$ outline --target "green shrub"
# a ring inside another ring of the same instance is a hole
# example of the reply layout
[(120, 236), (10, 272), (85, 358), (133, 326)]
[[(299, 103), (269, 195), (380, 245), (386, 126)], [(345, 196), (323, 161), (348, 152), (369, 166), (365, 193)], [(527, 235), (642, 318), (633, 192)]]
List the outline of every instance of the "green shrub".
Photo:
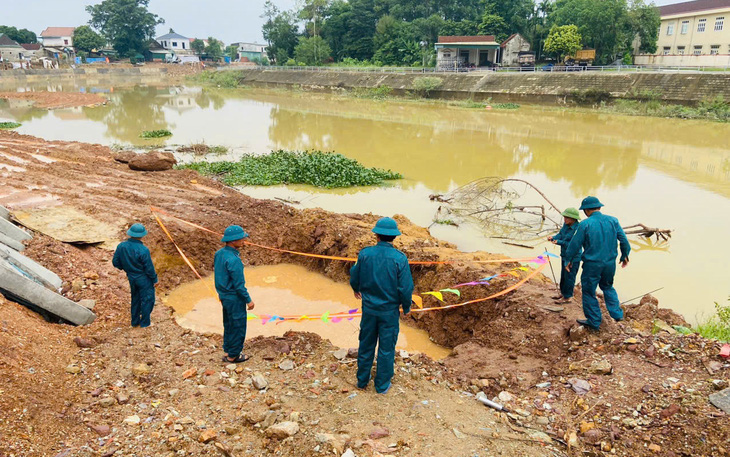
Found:
[(416, 77), (413, 82), (413, 88), (416, 93), (420, 96), (426, 98), (430, 95), (430, 93), (438, 88), (442, 85), (442, 79), (438, 77)]
[(591, 88), (583, 91), (579, 90), (572, 90), (569, 95), (572, 97), (573, 101), (579, 105), (599, 105), (603, 102), (609, 101), (611, 98), (610, 92), (605, 90), (599, 89)]
[(15, 122), (0, 122), (0, 129), (14, 129), (20, 127), (22, 124)]
[(195, 82), (204, 85), (225, 88), (235, 88), (240, 86), (243, 78), (240, 72), (236, 71), (221, 71), (210, 70), (186, 77), (188, 81)]
[(730, 306), (723, 306), (716, 302), (715, 303), (716, 313), (704, 322), (697, 325), (695, 329), (700, 335), (706, 338), (713, 338), (725, 342), (730, 342)]
[(359, 162), (336, 153), (317, 151), (287, 151), (279, 150), (263, 156), (245, 154), (239, 162), (197, 162), (180, 166), (179, 168), (193, 169), (204, 175), (214, 175), (221, 176), (224, 183), (228, 185), (256, 185), (265, 186), (283, 184), (306, 184), (318, 187), (331, 188), (380, 185), (386, 180), (402, 179), (402, 175), (393, 171), (364, 167)]
[(160, 130), (144, 131), (142, 132), (140, 136), (141, 138), (148, 139), (160, 138), (165, 137), (172, 136), (172, 132), (168, 130), (164, 129), (158, 129)]
[(351, 93), (354, 97), (367, 99), (371, 99), (382, 100), (387, 98), (391, 95), (393, 90), (392, 87), (385, 85), (382, 85), (372, 88), (357, 87), (353, 89)]
[(494, 109), (516, 109), (520, 108), (520, 105), (516, 103), (499, 103), (491, 105)]

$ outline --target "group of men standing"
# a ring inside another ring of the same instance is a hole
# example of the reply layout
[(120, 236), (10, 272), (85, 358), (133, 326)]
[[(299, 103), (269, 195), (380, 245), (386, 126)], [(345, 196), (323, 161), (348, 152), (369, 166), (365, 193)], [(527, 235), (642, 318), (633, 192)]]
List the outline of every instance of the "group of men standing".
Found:
[[(385, 217), (379, 220), (371, 231), (376, 235), (377, 244), (360, 250), (357, 261), (350, 271), (350, 284), (357, 299), (362, 300), (362, 313), (359, 336), (357, 383), (358, 388), (365, 389), (369, 383), (377, 345), (377, 367), (374, 382), (376, 393), (385, 394), (391, 389), (396, 343), (398, 338), (401, 308), (404, 315), (408, 315), (411, 309), (414, 285), (407, 256), (393, 246), (394, 239), (401, 234), (394, 219)], [(623, 315), (613, 283), (616, 268), (617, 240), (621, 250), (620, 262), (624, 268), (628, 264), (630, 248), (627, 238), (616, 218), (602, 214), (600, 210), (603, 205), (596, 197), (585, 197), (580, 208), (588, 218), (581, 223), (578, 210), (569, 207), (563, 214), (565, 223), (558, 234), (547, 239), (561, 246), (562, 263), (559, 301), (566, 302), (571, 300), (579, 265), (584, 264), (581, 277), (584, 319), (577, 322), (597, 331), (601, 323), (601, 313), (596, 296), (596, 288), (600, 287), (604, 294), (607, 309), (613, 319), (621, 320)], [(227, 228), (221, 241), (226, 245), (216, 252), (214, 258), (215, 287), (223, 309), (223, 363), (242, 363), (250, 358), (243, 353), (247, 324), (247, 311), (254, 309), (255, 305), (245, 285), (244, 266), (240, 256), (240, 250), (249, 236), (241, 226), (233, 225)], [(142, 224), (136, 223), (126, 232), (130, 238), (119, 245), (114, 254), (113, 265), (127, 273), (131, 292), (131, 323), (133, 327), (150, 327), (150, 314), (154, 306), (157, 278), (149, 250), (140, 240), (148, 233)]]

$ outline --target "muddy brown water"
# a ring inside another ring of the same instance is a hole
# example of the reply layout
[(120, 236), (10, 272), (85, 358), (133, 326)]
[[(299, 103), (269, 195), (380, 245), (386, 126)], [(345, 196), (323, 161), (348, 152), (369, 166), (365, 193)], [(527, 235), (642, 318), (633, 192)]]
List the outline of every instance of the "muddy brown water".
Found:
[[(132, 89), (87, 85), (81, 79), (69, 84), (22, 87), (18, 90), (81, 90), (106, 93), (110, 100), (107, 106), (46, 111), (0, 101), (0, 118), (24, 123), (17, 131), (50, 139), (83, 141), (106, 144), (165, 145), (199, 143), (228, 146), (231, 152), (208, 160), (234, 159), (242, 153), (265, 153), (273, 148), (334, 150), (368, 165), (400, 171), (406, 178), (383, 187), (324, 190), (301, 186), (243, 187), (242, 192), (260, 198), (283, 198), (298, 201), (297, 207), (317, 207), (340, 212), (371, 212), (382, 215), (403, 214), (419, 225), (429, 226), (439, 205), (427, 199), (430, 194), (443, 193), (483, 176), (522, 177), (536, 185), (561, 207), (578, 206), (582, 197), (595, 194), (606, 204), (605, 212), (618, 217), (624, 226), (637, 223), (676, 230), (669, 244), (632, 238), (631, 266), (617, 273), (616, 286), (622, 301), (661, 287), (665, 288), (656, 294), (662, 305), (680, 311), (690, 322), (714, 312), (713, 301), (725, 302), (730, 294), (727, 267), (730, 250), (725, 239), (730, 221), (730, 124), (601, 114), (596, 112), (525, 106), (510, 111), (470, 109), (423, 103), (359, 100), (326, 95), (256, 89), (230, 90), (204, 90), (200, 88), (139, 86)], [(557, 253), (557, 248), (546, 243), (534, 243), (531, 250), (506, 245), (483, 234), (477, 227), (463, 224), (460, 228), (436, 225), (430, 230), (434, 236), (453, 242), (463, 251), (483, 250), (521, 257), (548, 249)], [(138, 138), (142, 130), (171, 129), (173, 137), (153, 143)]]
[[(250, 313), (259, 314), (306, 314), (313, 315), (346, 311), (360, 306), (360, 301), (354, 298), (352, 291), (348, 285), (336, 282), (301, 266), (285, 264), (245, 267), (247, 286), (256, 307)], [(214, 293), (213, 277), (182, 285), (171, 292), (164, 302), (175, 310), (177, 322), (184, 327), (202, 332), (223, 333), (221, 305)], [(317, 321), (270, 323), (264, 324), (258, 319), (249, 320), (247, 326), (247, 338), (258, 336), (281, 336), (288, 330), (307, 331), (323, 335), (337, 346), (345, 348), (358, 347), (359, 317), (337, 323)], [(432, 342), (425, 331), (401, 325), (397, 347), (412, 352), (424, 353), (436, 360), (446, 357), (451, 351)]]

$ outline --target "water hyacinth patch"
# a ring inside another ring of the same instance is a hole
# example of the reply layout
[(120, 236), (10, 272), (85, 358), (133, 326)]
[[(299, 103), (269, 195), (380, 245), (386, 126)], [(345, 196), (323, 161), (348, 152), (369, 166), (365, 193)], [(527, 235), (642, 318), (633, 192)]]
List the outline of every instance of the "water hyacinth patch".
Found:
[(168, 130), (164, 129), (159, 129), (161, 130), (143, 131), (140, 136), (140, 137), (146, 139), (160, 138), (170, 136), (172, 136), (172, 132)]
[(393, 171), (374, 168), (366, 168), (358, 162), (337, 153), (318, 151), (289, 151), (279, 150), (263, 156), (246, 154), (237, 162), (196, 162), (178, 167), (192, 169), (204, 175), (218, 175), (226, 185), (253, 185), (266, 186), (282, 184), (308, 184), (316, 187), (333, 188), (380, 185), (387, 180), (401, 179), (402, 175)]
[(14, 122), (0, 122), (0, 129), (14, 129), (20, 127), (22, 124)]

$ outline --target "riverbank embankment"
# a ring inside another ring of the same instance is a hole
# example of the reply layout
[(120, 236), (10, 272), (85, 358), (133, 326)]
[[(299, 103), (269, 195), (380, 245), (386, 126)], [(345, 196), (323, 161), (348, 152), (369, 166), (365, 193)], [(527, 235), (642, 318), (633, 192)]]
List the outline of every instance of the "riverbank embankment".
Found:
[(140, 82), (169, 80), (173, 81), (178, 78), (201, 71), (200, 68), (187, 65), (155, 64), (150, 64), (142, 66), (133, 66), (129, 64), (96, 64), (80, 66), (73, 68), (69, 67), (56, 69), (17, 69), (0, 71), (0, 87), (16, 87), (28, 84), (48, 82), (53, 83), (61, 83), (78, 79), (82, 79), (88, 82), (112, 80), (119, 81)]
[(669, 73), (571, 72), (565, 73), (549, 72), (501, 73), (492, 72), (450, 73), (433, 74), (429, 73), (387, 73), (369, 72), (280, 70), (253, 69), (240, 71), (242, 84), (258, 86), (295, 86), (332, 91), (389, 87), (396, 95), (419, 91), (419, 78), (439, 78), (441, 83), (428, 94), (432, 98), (512, 101), (527, 103), (566, 103), (590, 98), (596, 101), (607, 101), (613, 99), (642, 99), (648, 96), (667, 102), (682, 104), (696, 104), (703, 100), (722, 96), (726, 100), (730, 99), (730, 74), (710, 73)]

